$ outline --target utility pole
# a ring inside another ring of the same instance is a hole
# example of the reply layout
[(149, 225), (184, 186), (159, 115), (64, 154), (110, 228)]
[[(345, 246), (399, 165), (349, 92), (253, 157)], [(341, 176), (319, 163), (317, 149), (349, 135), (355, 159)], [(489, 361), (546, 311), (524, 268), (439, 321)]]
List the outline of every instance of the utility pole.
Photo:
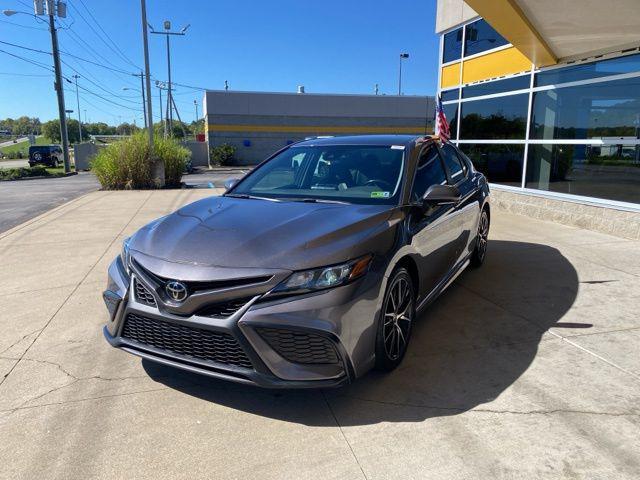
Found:
[[(55, 26), (56, 0), (46, 0), (46, 5), (47, 9), (46, 14), (49, 18), (49, 28), (51, 36), (52, 48), (52, 53), (54, 62), (55, 80), (54, 87), (56, 91), (57, 97), (61, 139), (63, 153), (64, 173), (70, 173), (69, 143), (68, 140), (65, 107), (64, 92), (62, 82), (63, 79), (61, 69), (58, 44), (57, 31)], [(66, 4), (59, 0), (57, 2), (58, 16), (61, 18), (66, 18)], [(34, 5), (35, 15), (44, 15), (42, 0), (34, 0)]]
[(399, 75), (398, 92), (398, 96), (402, 95), (402, 60), (405, 59), (409, 58), (409, 54), (407, 53), (400, 53), (399, 60)]
[(81, 113), (79, 100), (78, 83), (78, 78), (80, 78), (80, 76), (74, 73), (73, 77), (75, 80), (76, 91), (77, 103), (77, 107), (79, 127), (79, 142), (77, 143), (82, 143), (82, 128), (81, 124), (82, 122), (81, 117)]
[[(160, 111), (161, 123), (163, 126), (163, 133), (165, 139), (168, 135), (167, 122), (167, 116), (163, 117), (163, 111), (162, 90), (166, 88), (166, 83), (156, 80), (155, 84), (159, 91), (159, 101)], [(167, 103), (167, 111), (169, 107)]]
[(165, 35), (166, 39), (167, 57), (168, 78), (167, 95), (167, 104), (168, 106), (167, 111), (168, 115), (167, 116), (169, 135), (172, 135), (173, 129), (173, 107), (175, 104), (173, 100), (172, 89), (171, 69), (170, 42), (170, 35), (177, 35), (184, 36), (186, 31), (190, 27), (189, 23), (178, 32), (171, 32), (171, 23), (168, 19), (163, 22), (164, 31), (155, 31), (151, 25), (149, 25), (152, 34)]
[(197, 100), (194, 99), (195, 113), (195, 119), (196, 123), (197, 123), (199, 119), (198, 116), (198, 105)]

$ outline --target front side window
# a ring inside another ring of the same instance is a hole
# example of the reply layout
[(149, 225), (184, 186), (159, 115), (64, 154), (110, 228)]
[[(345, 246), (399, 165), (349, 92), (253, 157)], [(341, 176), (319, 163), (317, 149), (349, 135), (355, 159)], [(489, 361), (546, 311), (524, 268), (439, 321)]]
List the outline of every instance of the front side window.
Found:
[(440, 149), (440, 153), (442, 157), (450, 176), (451, 181), (452, 185), (457, 183), (464, 178), (465, 170), (455, 150), (452, 146), (446, 144)]
[(411, 202), (418, 202), (426, 192), (429, 187), (433, 185), (443, 185), (447, 183), (447, 179), (446, 174), (436, 148), (434, 145), (430, 145), (426, 151), (422, 152), (418, 163), (411, 195)]
[(364, 204), (397, 204), (399, 200), (402, 176), (404, 169), (404, 146), (377, 146), (331, 145), (329, 146), (294, 146), (282, 152), (249, 175), (232, 190), (231, 194), (244, 194), (283, 200), (305, 201), (324, 200)]

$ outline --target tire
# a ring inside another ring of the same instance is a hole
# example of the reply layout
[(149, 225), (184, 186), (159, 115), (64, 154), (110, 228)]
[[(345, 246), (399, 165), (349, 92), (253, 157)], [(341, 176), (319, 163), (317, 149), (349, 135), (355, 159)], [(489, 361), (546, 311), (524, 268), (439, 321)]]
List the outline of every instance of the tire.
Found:
[(486, 257), (486, 254), (488, 242), (488, 238), (490, 223), (490, 216), (487, 208), (484, 208), (481, 213), (476, 240), (476, 244), (471, 256), (470, 260), (472, 267), (479, 268), (483, 264)]
[(56, 157), (52, 162), (52, 166), (53, 168), (57, 168), (59, 165), (59, 161)]
[(413, 322), (415, 318), (415, 289), (411, 277), (406, 269), (402, 267), (395, 270), (392, 274), (386, 289), (378, 322), (375, 349), (375, 370), (389, 372), (395, 369), (402, 361), (409, 343)]

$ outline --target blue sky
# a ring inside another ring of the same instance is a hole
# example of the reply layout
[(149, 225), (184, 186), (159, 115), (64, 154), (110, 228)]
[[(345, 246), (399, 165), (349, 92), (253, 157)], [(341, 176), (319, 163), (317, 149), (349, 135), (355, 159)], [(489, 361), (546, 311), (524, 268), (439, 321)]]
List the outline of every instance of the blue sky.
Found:
[[(372, 93), (377, 82), (381, 93), (397, 93), (399, 52), (409, 52), (410, 58), (403, 63), (403, 90), (405, 94), (432, 95), (436, 91), (438, 39), (434, 32), (435, 0), (327, 0), (308, 2), (297, 0), (191, 0), (183, 1), (147, 0), (148, 20), (157, 29), (161, 29), (163, 19), (171, 19), (175, 31), (187, 24), (191, 25), (185, 37), (172, 37), (172, 75), (174, 82), (203, 88), (222, 89), (226, 79), (232, 90), (270, 91), (295, 91), (297, 85), (304, 85), (308, 93)], [(141, 100), (135, 91), (122, 89), (139, 87), (140, 80), (130, 75), (143, 65), (139, 0), (68, 0), (68, 17), (60, 23), (59, 42), (61, 51), (122, 71), (118, 73), (63, 54), (63, 74), (68, 78), (79, 73), (81, 109), (90, 121), (113, 123), (124, 121), (142, 123)], [(43, 121), (57, 117), (57, 107), (53, 86), (53, 76), (47, 70), (0, 52), (0, 117), (39, 116)], [(0, 41), (50, 52), (50, 37), (45, 25), (26, 15), (7, 16), (0, 14)], [(164, 81), (167, 75), (164, 36), (150, 35), (151, 76)], [(191, 121), (195, 116), (193, 101), (197, 100), (200, 108), (202, 94), (200, 90), (177, 86), (175, 97), (184, 120)], [(52, 65), (50, 56), (0, 43), (0, 49), (46, 65)], [(11, 9), (32, 12), (31, 0), (0, 0), (0, 10)], [(67, 83), (65, 87), (67, 108), (76, 110), (75, 86)], [(154, 118), (159, 119), (157, 89), (154, 87)], [(92, 21), (94, 16), (106, 34)]]

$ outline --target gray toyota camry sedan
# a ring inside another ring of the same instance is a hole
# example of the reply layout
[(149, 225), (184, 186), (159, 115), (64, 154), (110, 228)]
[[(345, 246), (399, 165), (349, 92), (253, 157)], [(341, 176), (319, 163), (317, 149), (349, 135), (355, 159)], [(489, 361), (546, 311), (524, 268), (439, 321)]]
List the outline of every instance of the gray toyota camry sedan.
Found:
[(110, 316), (103, 332), (111, 345), (149, 360), (217, 378), (267, 387), (326, 387), (350, 382), (374, 368), (390, 372), (401, 363), (409, 344), (416, 315), (432, 301), (469, 265), (479, 267), (485, 259), (490, 217), (489, 190), (486, 179), (456, 147), (435, 137), (393, 136), (348, 136), (305, 140), (278, 151), (242, 179), (228, 182), (226, 194), (199, 200), (145, 226), (124, 242), (121, 255), (109, 266), (107, 288), (103, 295)]

